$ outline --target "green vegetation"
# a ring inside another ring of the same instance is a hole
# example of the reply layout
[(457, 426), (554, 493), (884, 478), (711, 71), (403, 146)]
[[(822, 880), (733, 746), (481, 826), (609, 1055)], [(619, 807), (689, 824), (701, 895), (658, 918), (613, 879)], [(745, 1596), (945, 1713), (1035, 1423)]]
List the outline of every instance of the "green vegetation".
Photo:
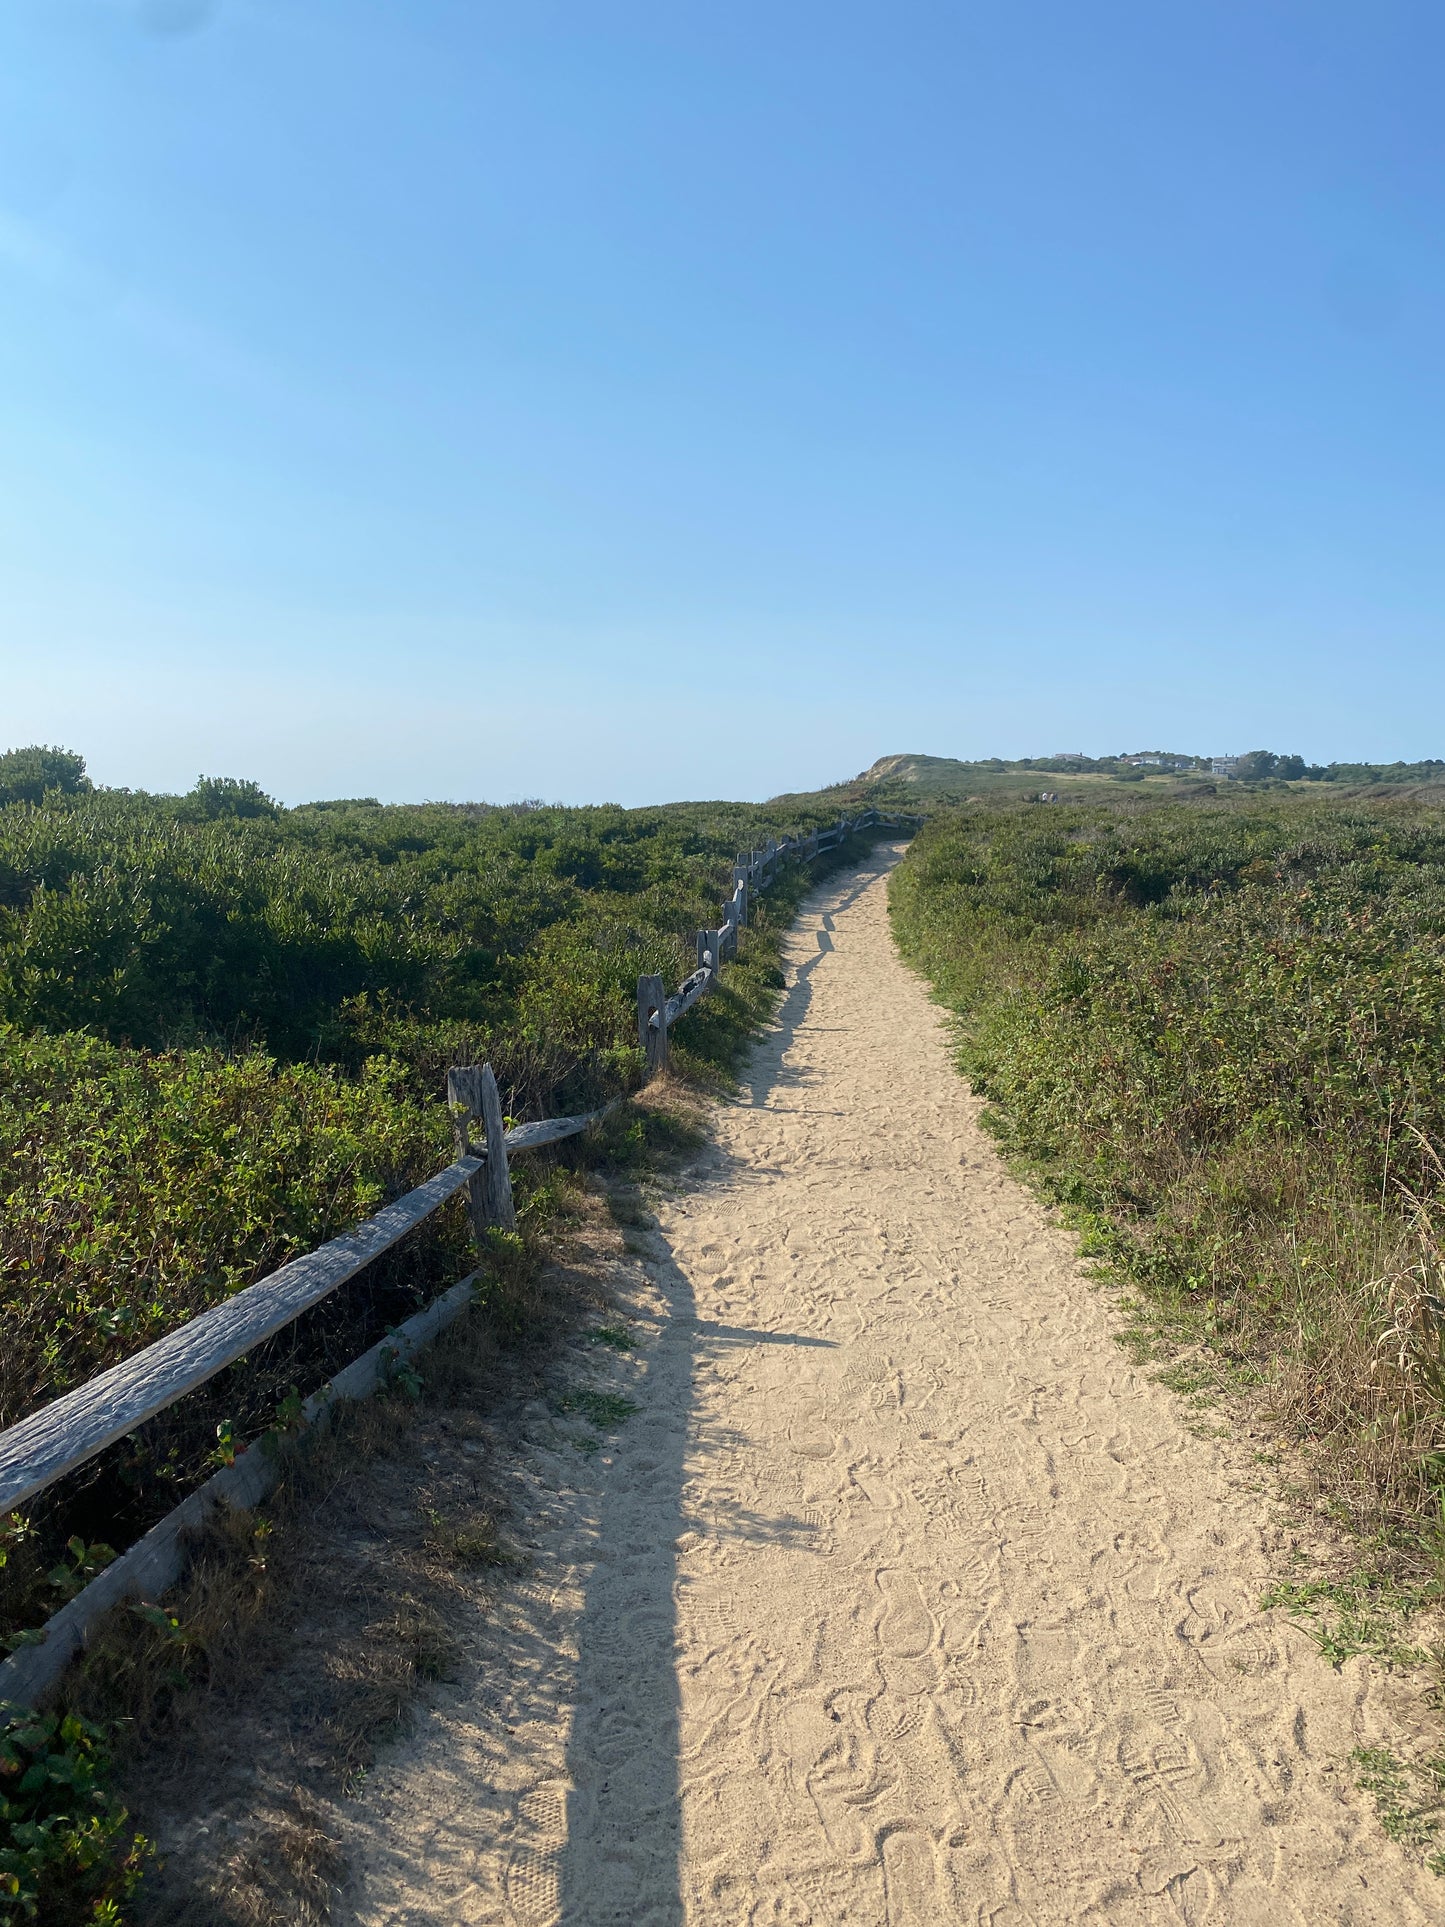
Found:
[(79, 1927), (79, 1923), (120, 1923), (120, 1905), (137, 1884), (149, 1843), (128, 1829), (126, 1814), (107, 1787), (108, 1759), (100, 1729), (71, 1713), (36, 1714), (0, 1706), (0, 1924), (44, 1921), (48, 1927)]
[(1445, 1855), (1435, 1845), (1445, 1813), (1445, 1756), (1418, 1761), (1402, 1761), (1388, 1747), (1358, 1748), (1351, 1756), (1357, 1768), (1357, 1786), (1373, 1796), (1382, 1827), (1388, 1837), (1423, 1853), (1426, 1865), (1437, 1874), (1445, 1874)]
[[(252, 782), (204, 778), (183, 798), (91, 789), (77, 756), (35, 748), (0, 758), (11, 801), (0, 820), (0, 1427), (364, 1217), (447, 1162), (452, 1145), (443, 1096), (446, 1064), (490, 1060), (514, 1118), (586, 1108), (637, 1085), (636, 977), (650, 971), (676, 983), (692, 969), (691, 932), (715, 921), (737, 850), (836, 818), (836, 801), (800, 798), (774, 808), (705, 803), (647, 810), (422, 805), (387, 809), (367, 800), (282, 809)], [(0, 1542), (0, 1636), (16, 1633), (61, 1602), (53, 1576), (69, 1537), (123, 1544), (201, 1474), (287, 1413), (293, 1385), (317, 1383), (466, 1264), (467, 1234), (459, 1201), (334, 1301), (97, 1464), (99, 1488), (59, 1494)], [(776, 938), (806, 880), (799, 869), (761, 900), (724, 987), (690, 1014), (674, 1039), (676, 1067), (705, 1081), (722, 1075), (775, 996)], [(554, 1208), (548, 1161), (528, 1159), (516, 1174), (524, 1231)], [(488, 1258), (499, 1291), (511, 1260), (499, 1247)]]
[(614, 1429), (641, 1409), (636, 1403), (622, 1395), (587, 1388), (567, 1392), (560, 1400), (558, 1409), (564, 1413), (580, 1413), (600, 1430)]
[(1414, 797), (1335, 798), (1307, 789), (1142, 807), (971, 808), (937, 815), (920, 836), (894, 879), (892, 905), (902, 947), (958, 1014), (961, 1067), (989, 1102), (993, 1128), (1080, 1225), (1085, 1249), (1135, 1289), (1136, 1314), (1156, 1340), (1193, 1346), (1190, 1383), (1251, 1380), (1312, 1457), (1322, 1486), (1342, 1515), (1420, 1573), (1435, 1570), (1442, 1541), (1445, 1465), (1439, 1446), (1445, 1386), (1445, 1258), (1440, 1239), (1445, 1145), (1445, 813)]
[(625, 1326), (604, 1324), (591, 1327), (585, 1335), (588, 1341), (594, 1344), (599, 1344), (620, 1352), (628, 1352), (636, 1348), (636, 1339)]
[(292, 1257), (325, 1241), (446, 1161), (446, 1119), (410, 1085), (405, 1067), (390, 1057), (374, 1056), (350, 1076), (333, 1067), (280, 1063), (257, 1048), (233, 1054), (214, 1046), (162, 1052), (122, 1047), (82, 1032), (25, 1034), (13, 1028), (0, 1033), (0, 1154), (3, 1158), (4, 1228), (0, 1245), (0, 1423), (7, 1423)]
[[(832, 809), (695, 805), (645, 811), (323, 805), (282, 812), (252, 784), (216, 778), (178, 799), (49, 788), (41, 802), (0, 809), (0, 1143), (5, 1155), (0, 1277), (0, 1425), (368, 1213), (444, 1161), (450, 1139), (441, 1097), (447, 1062), (491, 1060), (513, 1116), (588, 1106), (636, 1083), (635, 989), (638, 973), (660, 971), (674, 984), (691, 969), (690, 931), (714, 919), (734, 852), (773, 833), (832, 820)], [(774, 954), (766, 905), (725, 990), (691, 1015), (677, 1042), (683, 1067), (724, 1068), (767, 1004)]]
[(0, 754), (0, 806), (18, 802), (41, 803), (48, 794), (74, 795), (90, 790), (91, 784), (86, 776), (84, 758), (62, 749), (35, 745)]
[(1261, 1609), (1282, 1608), (1314, 1638), (1324, 1658), (1336, 1668), (1352, 1655), (1367, 1654), (1390, 1666), (1424, 1665), (1430, 1655), (1404, 1638), (1403, 1628), (1434, 1596), (1431, 1586), (1402, 1585), (1389, 1576), (1366, 1568), (1337, 1580), (1282, 1581), (1269, 1588), (1261, 1600)]

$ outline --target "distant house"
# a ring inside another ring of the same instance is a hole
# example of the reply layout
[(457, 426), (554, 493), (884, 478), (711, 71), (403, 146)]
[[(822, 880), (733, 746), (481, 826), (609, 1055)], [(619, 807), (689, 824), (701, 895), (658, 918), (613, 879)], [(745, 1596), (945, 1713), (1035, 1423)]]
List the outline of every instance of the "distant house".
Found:
[(1232, 777), (1236, 774), (1241, 759), (1237, 756), (1211, 758), (1210, 770), (1212, 775), (1226, 777)]
[(1120, 759), (1125, 766), (1133, 768), (1161, 768), (1165, 766), (1166, 760), (1163, 756), (1142, 754), (1128, 755)]

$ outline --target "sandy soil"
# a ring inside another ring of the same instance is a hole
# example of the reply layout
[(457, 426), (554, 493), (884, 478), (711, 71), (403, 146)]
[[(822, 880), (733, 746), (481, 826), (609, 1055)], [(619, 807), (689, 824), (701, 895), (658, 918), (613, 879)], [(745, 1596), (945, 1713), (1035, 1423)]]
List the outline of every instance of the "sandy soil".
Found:
[(1384, 1839), (1347, 1757), (1391, 1728), (1390, 1682), (1360, 1659), (1332, 1673), (1302, 1634), (1256, 1606), (1280, 1558), (1247, 1446), (1195, 1435), (1180, 1401), (1129, 1364), (1063, 1230), (1004, 1172), (948, 1059), (940, 1018), (891, 948), (882, 851), (871, 870), (818, 891), (791, 939), (790, 989), (738, 1101), (719, 1109), (715, 1144), (637, 1237), (623, 1298), (641, 1346), (631, 1358), (593, 1348), (595, 1383), (628, 1391), (642, 1408), (589, 1457), (578, 1423), (538, 1401), (509, 1445), (533, 1565), (491, 1613), (457, 1690), (434, 1708), (353, 1809), (346, 1852), (357, 1872), (345, 1916), (365, 1927), (504, 1922), (509, 1927), (779, 1927), (1204, 1923), (1250, 1927), (1422, 1922), (1440, 1917), (1443, 1888)]

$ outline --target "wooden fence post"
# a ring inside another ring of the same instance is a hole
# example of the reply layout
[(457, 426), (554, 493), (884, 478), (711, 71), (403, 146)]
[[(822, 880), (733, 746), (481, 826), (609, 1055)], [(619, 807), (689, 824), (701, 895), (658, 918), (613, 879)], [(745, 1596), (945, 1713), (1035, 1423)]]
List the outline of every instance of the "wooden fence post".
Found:
[(516, 1227), (516, 1215), (510, 1181), (505, 1140), (505, 1124), (496, 1080), (490, 1065), (483, 1065), (480, 1075), (480, 1109), (485, 1134), (487, 1158), (483, 1173), (486, 1223), (512, 1232)]
[[(477, 1066), (452, 1066), (447, 1072), (447, 1097), (458, 1158), (473, 1153), (470, 1129), (471, 1120), (481, 1117), (481, 1074)], [(473, 1238), (479, 1245), (487, 1222), (485, 1166), (469, 1180), (467, 1186), (468, 1212)]]
[(505, 1142), (505, 1124), (496, 1080), (490, 1065), (452, 1067), (448, 1072), (448, 1098), (459, 1155), (475, 1154), (478, 1148), (472, 1144), (469, 1126), (473, 1118), (481, 1121), (485, 1137), (485, 1164), (468, 1183), (469, 1212), (473, 1233), (478, 1242), (488, 1225), (514, 1231), (516, 1224)]
[[(663, 978), (658, 975), (643, 975), (638, 979), (638, 1007), (639, 1043), (646, 1055), (648, 1078), (666, 1067), (668, 1059), (667, 1003)], [(654, 1013), (658, 1019), (655, 1027), (651, 1021)]]

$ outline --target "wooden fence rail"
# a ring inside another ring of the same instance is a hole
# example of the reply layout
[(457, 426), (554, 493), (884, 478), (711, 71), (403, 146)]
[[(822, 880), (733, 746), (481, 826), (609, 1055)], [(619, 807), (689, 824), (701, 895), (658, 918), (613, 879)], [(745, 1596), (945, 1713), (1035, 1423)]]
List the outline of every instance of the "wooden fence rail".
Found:
[[(600, 1110), (506, 1128), (492, 1067), (462, 1066), (449, 1071), (447, 1092), (459, 1154), (451, 1165), (348, 1232), (287, 1264), (0, 1433), (0, 1517), (83, 1465), (300, 1317), (467, 1188), (473, 1232), (515, 1225), (508, 1156), (573, 1136), (604, 1117), (622, 1098)], [(176, 1575), (180, 1531), (209, 1499), (257, 1492), (268, 1482), (255, 1446), (186, 1501), (72, 1600), (52, 1622), (54, 1646), (23, 1648), (0, 1664), (0, 1699), (35, 1696), (49, 1688), (95, 1616), (123, 1597), (158, 1591)], [(638, 987), (639, 1040), (651, 1075), (667, 1063), (667, 1031), (717, 982), (726, 957), (735, 956), (752, 894), (767, 888), (788, 858), (810, 860), (861, 829), (912, 826), (922, 819), (869, 812), (804, 837), (772, 841), (735, 864), (733, 894), (719, 927), (697, 932), (697, 968), (670, 997), (658, 976), (642, 977)], [(374, 1385), (388, 1340), (332, 1382)], [(435, 1305), (400, 1329), (409, 1345), (437, 1328)], [(449, 1318), (464, 1306), (455, 1286), (444, 1297)], [(330, 1388), (308, 1403), (319, 1411)], [(474, 1122), (482, 1126), (482, 1142), (471, 1141)]]

